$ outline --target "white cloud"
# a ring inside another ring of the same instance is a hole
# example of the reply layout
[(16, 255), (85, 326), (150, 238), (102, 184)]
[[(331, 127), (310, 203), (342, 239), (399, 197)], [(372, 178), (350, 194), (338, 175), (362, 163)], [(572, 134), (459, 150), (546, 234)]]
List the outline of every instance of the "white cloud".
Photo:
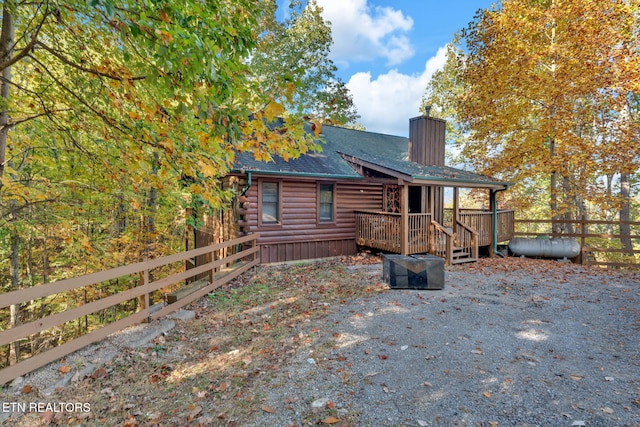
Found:
[(418, 115), (421, 101), (427, 85), (433, 73), (444, 66), (446, 59), (446, 47), (441, 47), (435, 56), (429, 59), (425, 64), (425, 68), (420, 74), (410, 75), (400, 73), (396, 70), (392, 70), (373, 79), (370, 72), (362, 72), (354, 74), (350, 79), (347, 85), (353, 96), (355, 105), (361, 117), (359, 121), (369, 131), (395, 135), (408, 135), (409, 119)]
[(377, 6), (373, 7), (368, 6), (367, 0), (318, 0), (318, 4), (323, 8), (323, 17), (331, 22), (333, 42), (331, 53), (332, 59), (338, 64), (346, 68), (351, 61), (369, 61), (379, 58), (385, 58), (388, 65), (395, 65), (415, 55), (409, 39), (405, 34), (413, 28), (413, 18), (404, 15), (401, 11), (388, 7)]

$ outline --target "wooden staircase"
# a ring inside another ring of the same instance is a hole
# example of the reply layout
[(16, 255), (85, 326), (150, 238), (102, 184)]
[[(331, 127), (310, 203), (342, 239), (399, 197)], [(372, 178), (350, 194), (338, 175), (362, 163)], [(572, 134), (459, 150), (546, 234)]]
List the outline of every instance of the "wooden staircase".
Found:
[(478, 257), (473, 255), (473, 247), (454, 247), (451, 257), (451, 264), (457, 264), (469, 262), (473, 262), (477, 261)]
[(435, 221), (431, 221), (431, 230), (430, 253), (444, 258), (447, 265), (458, 264), (477, 261), (478, 257), (478, 246), (477, 233), (466, 225), (456, 220), (456, 225), (455, 230), (449, 227), (444, 226)]

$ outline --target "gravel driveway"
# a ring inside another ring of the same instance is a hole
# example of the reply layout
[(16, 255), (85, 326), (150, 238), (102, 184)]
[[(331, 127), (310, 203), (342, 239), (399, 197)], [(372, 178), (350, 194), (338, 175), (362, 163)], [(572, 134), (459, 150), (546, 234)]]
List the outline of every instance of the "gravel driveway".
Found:
[[(476, 263), (447, 268), (444, 291), (387, 290), (381, 285), (381, 265), (375, 257), (365, 264), (337, 260), (314, 267), (284, 266), (265, 268), (236, 286), (256, 282), (257, 306), (243, 310), (243, 302), (226, 312), (208, 297), (193, 306), (195, 319), (183, 321), (148, 349), (131, 338), (130, 348), (115, 348), (108, 339), (79, 359), (69, 356), (64, 363), (81, 366), (83, 358), (93, 363), (99, 354), (119, 354), (102, 369), (92, 368), (61, 391), (55, 386), (59, 363), (42, 369), (23, 380), (34, 393), (14, 386), (4, 390), (0, 400), (31, 401), (91, 401), (90, 417), (81, 419), (69, 414), (54, 420), (47, 416), (0, 413), (0, 425), (92, 425), (159, 426), (167, 425), (256, 427), (331, 426), (347, 427), (372, 426), (552, 426), (640, 426), (640, 274), (611, 272), (552, 261), (518, 259), (482, 259)], [(292, 295), (306, 303), (290, 303), (281, 298)], [(244, 341), (231, 339), (233, 334), (246, 334)], [(265, 334), (266, 321), (273, 322), (273, 329)], [(39, 395), (53, 386), (54, 395)], [(346, 291), (341, 294), (332, 292), (337, 286)], [(243, 356), (235, 356), (241, 349), (249, 351)], [(342, 299), (365, 294), (367, 298)], [(163, 367), (167, 373), (157, 378)]]
[[(317, 333), (314, 342), (295, 356), (265, 393), (265, 411), (258, 415), (255, 426), (334, 425), (365, 426), (640, 426), (640, 280), (638, 275), (606, 272), (552, 261), (511, 259), (447, 269), (445, 290), (436, 291), (391, 290), (363, 300), (345, 301), (318, 325), (300, 325)], [(380, 281), (381, 265), (351, 267), (371, 269), (371, 281)]]

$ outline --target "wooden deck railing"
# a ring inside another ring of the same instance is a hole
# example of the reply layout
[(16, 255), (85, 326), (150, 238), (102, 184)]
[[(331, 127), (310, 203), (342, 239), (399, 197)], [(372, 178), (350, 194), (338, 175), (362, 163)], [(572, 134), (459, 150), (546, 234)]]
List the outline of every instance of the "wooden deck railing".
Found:
[(459, 219), (461, 223), (474, 230), (476, 230), (478, 243), (481, 246), (491, 245), (492, 239), (492, 228), (493, 215), (491, 211), (468, 210), (464, 209), (459, 211)]
[[(430, 213), (408, 214), (409, 227), (407, 247), (408, 254), (423, 253), (431, 253), (445, 258), (450, 263), (460, 262), (478, 259), (479, 246), (488, 246), (492, 243), (493, 217), (492, 211), (485, 211), (464, 209), (460, 211), (460, 216), (454, 226), (448, 227), (434, 221)], [(402, 216), (398, 213), (355, 211), (356, 225), (356, 244), (390, 252), (400, 253), (402, 246), (402, 230), (401, 226)], [(514, 214), (513, 210), (502, 210), (497, 212), (498, 225), (497, 230), (498, 241), (505, 241), (512, 238), (514, 223), (513, 218)]]
[(476, 260), (478, 259), (479, 252), (478, 239), (478, 233), (473, 229), (461, 222), (457, 220), (456, 229), (454, 236), (454, 248), (456, 253), (454, 255), (460, 258), (466, 258)]
[(454, 238), (452, 231), (444, 227), (435, 221), (431, 221), (430, 226), (431, 233), (430, 236), (430, 248), (429, 252), (434, 255), (444, 258), (447, 265), (452, 265), (453, 246)]
[(408, 246), (409, 254), (424, 253), (429, 252), (429, 233), (431, 221), (431, 214), (408, 214), (409, 224), (409, 244)]
[[(493, 213), (488, 210), (460, 209), (459, 214), (459, 221), (478, 233), (478, 246), (487, 246), (491, 244), (492, 240), (492, 229)], [(514, 228), (514, 210), (497, 210), (497, 242), (504, 242), (513, 238)], [(447, 211), (451, 211), (449, 208)]]
[(515, 217), (514, 210), (499, 210), (497, 213), (498, 226), (497, 235), (497, 242), (506, 242), (514, 237), (515, 223)]
[[(143, 298), (146, 302), (140, 311), (121, 319), (39, 354), (33, 355), (13, 365), (0, 370), (0, 386), (10, 381), (95, 342), (99, 341), (111, 334), (138, 323), (157, 319), (178, 309), (216, 289), (259, 263), (257, 255), (259, 248), (256, 244), (257, 234), (253, 234), (238, 239), (159, 258), (120, 267), (105, 271), (5, 293), (0, 297), (0, 309), (29, 302), (35, 300), (131, 275), (140, 275), (143, 279), (141, 285), (37, 320), (8, 329), (0, 331), (0, 346), (8, 345), (62, 324), (137, 298)], [(149, 307), (149, 294), (207, 272), (211, 273), (212, 280), (205, 286), (175, 302), (153, 311)], [(234, 254), (185, 271), (178, 272), (157, 280), (150, 281), (150, 270), (187, 260), (207, 253), (213, 254), (238, 245), (249, 245), (249, 247)]]
[(401, 248), (401, 215), (396, 213), (361, 211), (355, 211), (356, 235), (356, 244), (382, 250), (399, 253)]
[[(445, 258), (448, 265), (463, 260), (476, 260), (478, 256), (478, 233), (470, 226), (458, 220), (454, 230), (444, 226), (432, 220), (431, 213), (413, 213), (408, 215), (408, 231), (407, 254), (430, 253)], [(356, 244), (390, 252), (400, 253), (402, 249), (402, 230), (401, 225), (402, 215), (395, 213), (360, 211), (355, 211), (356, 225)], [(483, 218), (479, 216), (468, 218)]]
[[(356, 227), (356, 244), (382, 250), (399, 253), (402, 247), (401, 214), (396, 213), (365, 211), (355, 211)], [(409, 225), (409, 229), (408, 254), (429, 252), (429, 227), (431, 220), (431, 214), (417, 214), (413, 213), (408, 215)]]

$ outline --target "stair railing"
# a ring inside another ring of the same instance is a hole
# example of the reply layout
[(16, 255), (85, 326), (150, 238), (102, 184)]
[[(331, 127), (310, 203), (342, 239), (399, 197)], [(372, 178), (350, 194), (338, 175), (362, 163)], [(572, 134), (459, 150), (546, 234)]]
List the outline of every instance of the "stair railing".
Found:
[(469, 257), (474, 259), (478, 259), (479, 254), (477, 241), (477, 232), (459, 221), (456, 221), (455, 246), (462, 249)]
[(431, 228), (430, 239), (430, 252), (431, 254), (445, 258), (445, 265), (452, 265), (453, 248), (454, 236), (451, 230), (444, 227), (433, 219), (430, 224)]

